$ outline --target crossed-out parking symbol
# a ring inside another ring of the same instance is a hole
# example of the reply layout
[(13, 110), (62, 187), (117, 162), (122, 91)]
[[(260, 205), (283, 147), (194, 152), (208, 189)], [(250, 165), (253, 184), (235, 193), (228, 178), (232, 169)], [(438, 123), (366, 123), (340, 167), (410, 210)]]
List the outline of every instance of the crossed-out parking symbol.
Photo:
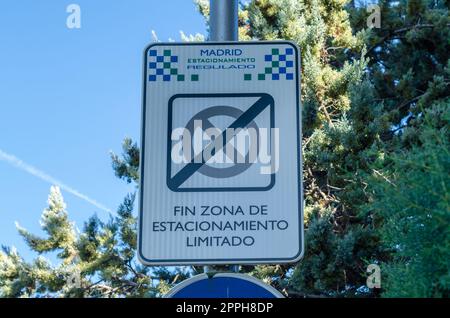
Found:
[[(251, 128), (256, 132), (256, 143), (260, 143), (259, 128), (255, 121), (256, 117), (269, 107), (271, 112), (271, 128), (273, 128), (273, 98), (267, 94), (237, 94), (229, 96), (229, 94), (212, 94), (213, 97), (239, 97), (242, 95), (246, 97), (260, 97), (245, 111), (235, 107), (224, 105), (217, 105), (205, 108), (193, 115), (185, 126), (186, 130), (190, 132), (190, 136), (194, 136), (195, 124), (196, 121), (202, 121), (202, 130), (207, 133), (209, 128), (216, 128), (211, 121), (212, 118), (218, 116), (224, 116), (232, 118), (233, 122), (225, 129), (215, 139), (219, 138), (224, 142), (218, 143), (213, 141), (206, 145), (200, 153), (195, 154), (191, 160), (172, 177), (170, 167), (171, 163), (168, 162), (167, 184), (171, 190), (180, 191), (181, 185), (197, 172), (207, 177), (215, 179), (225, 179), (240, 175), (251, 167), (253, 163), (250, 160), (250, 150), (245, 153), (245, 159), (240, 162), (233, 161), (233, 165), (225, 167), (220, 167), (209, 165), (204, 159), (204, 154), (213, 154), (220, 151), (229, 144), (240, 130)], [(171, 133), (172, 125), (171, 120), (173, 109), (173, 99), (185, 97), (185, 98), (197, 96), (195, 95), (174, 95), (169, 103), (169, 134)], [(239, 150), (233, 145), (233, 150), (235, 154), (234, 159)], [(171, 140), (168, 147), (168, 156), (171, 143)], [(193, 143), (191, 143), (191, 151), (193, 152)], [(230, 129), (234, 134), (227, 133)], [(208, 95), (202, 95), (207, 97)]]
[[(228, 116), (237, 119), (245, 113), (241, 110), (231, 106), (213, 106), (203, 110), (194, 115), (188, 123), (185, 128), (190, 132), (191, 136), (194, 136), (194, 121), (202, 121), (202, 128), (206, 131), (211, 128), (215, 128), (209, 119), (216, 116)], [(207, 164), (205, 164), (198, 169), (198, 172), (206, 176), (214, 178), (228, 178), (240, 174), (248, 169), (253, 164), (249, 162), (249, 152), (247, 152), (244, 163), (240, 163), (234, 162), (234, 165), (230, 167), (222, 168), (213, 167)], [(258, 127), (253, 119), (247, 126), (247, 128), (253, 128), (257, 133), (257, 143), (259, 139)], [(238, 149), (234, 148), (235, 155), (234, 158), (237, 158), (236, 153), (237, 155)], [(214, 151), (218, 151), (216, 148)], [(193, 145), (192, 150), (193, 152)]]

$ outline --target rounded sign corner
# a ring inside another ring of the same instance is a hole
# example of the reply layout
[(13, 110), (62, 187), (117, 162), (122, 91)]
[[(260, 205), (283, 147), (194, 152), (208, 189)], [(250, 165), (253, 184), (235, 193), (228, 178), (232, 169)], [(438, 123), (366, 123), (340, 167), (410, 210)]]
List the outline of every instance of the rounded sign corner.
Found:
[(142, 244), (140, 243), (138, 243), (137, 253), (138, 261), (142, 263), (143, 265), (150, 266), (150, 263), (148, 259), (143, 255), (142, 250)]
[(160, 46), (164, 46), (165, 44), (161, 42), (155, 42), (153, 43), (147, 44), (144, 48), (144, 52), (147, 56), (149, 50), (154, 47)]
[(288, 261), (287, 263), (297, 263), (303, 259), (305, 251), (304, 250), (303, 245), (299, 247), (299, 249), (298, 253), (289, 260)]
[(299, 56), (300, 52), (301, 52), (300, 48), (297, 43), (293, 42), (295, 41), (287, 40), (282, 41), (287, 44), (288, 45), (289, 45), (295, 50), (297, 55)]

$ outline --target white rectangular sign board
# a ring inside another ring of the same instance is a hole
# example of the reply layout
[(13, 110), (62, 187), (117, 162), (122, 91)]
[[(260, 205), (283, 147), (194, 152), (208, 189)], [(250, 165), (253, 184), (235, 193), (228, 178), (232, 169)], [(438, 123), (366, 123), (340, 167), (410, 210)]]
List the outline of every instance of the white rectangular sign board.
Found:
[(146, 265), (235, 264), (287, 263), (299, 261), (303, 253), (303, 225), (300, 84), (300, 58), (298, 48), (289, 41), (263, 42), (155, 43), (145, 49), (143, 97), (138, 249), (139, 259)]

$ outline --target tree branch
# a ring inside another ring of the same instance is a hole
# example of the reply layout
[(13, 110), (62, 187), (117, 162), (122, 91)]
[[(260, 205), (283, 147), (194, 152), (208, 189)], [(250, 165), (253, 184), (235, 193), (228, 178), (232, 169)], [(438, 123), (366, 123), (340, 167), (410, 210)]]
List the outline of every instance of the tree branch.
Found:
[[(379, 41), (372, 46), (372, 47), (367, 50), (367, 55), (371, 52), (376, 48), (387, 40), (399, 34), (409, 31), (413, 29), (433, 28), (436, 26), (432, 24), (417, 24), (415, 25), (406, 27), (395, 30), (390, 32)], [(446, 25), (448, 26), (446, 27), (450, 27), (450, 23)]]

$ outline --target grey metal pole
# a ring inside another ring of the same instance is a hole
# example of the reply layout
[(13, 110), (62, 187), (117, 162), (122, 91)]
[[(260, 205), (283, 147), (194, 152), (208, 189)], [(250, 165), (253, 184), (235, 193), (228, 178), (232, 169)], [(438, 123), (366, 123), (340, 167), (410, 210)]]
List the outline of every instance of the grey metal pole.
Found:
[(234, 272), (235, 273), (239, 273), (240, 269), (240, 266), (238, 265), (231, 265), (230, 267), (230, 271)]
[(210, 28), (210, 41), (238, 41), (238, 0), (210, 0), (210, 18), (209, 22)]

